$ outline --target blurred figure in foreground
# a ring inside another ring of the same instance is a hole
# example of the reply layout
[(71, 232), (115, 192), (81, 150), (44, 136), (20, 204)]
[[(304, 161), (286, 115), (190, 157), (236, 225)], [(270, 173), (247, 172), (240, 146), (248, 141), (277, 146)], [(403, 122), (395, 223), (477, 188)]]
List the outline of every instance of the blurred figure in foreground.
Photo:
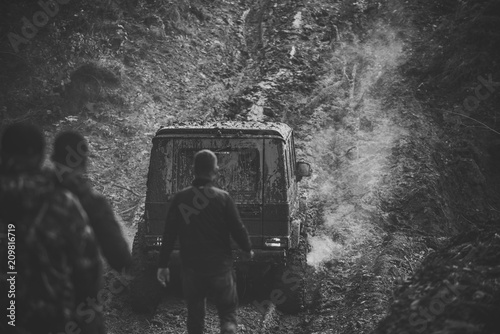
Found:
[(237, 332), (237, 323), (236, 312), (238, 304), (238, 299), (234, 274), (230, 235), (250, 259), (253, 255), (248, 233), (240, 217), (235, 204), (233, 200), (227, 192), (215, 187), (212, 183), (216, 176), (218, 169), (217, 159), (214, 153), (208, 150), (203, 150), (196, 153), (194, 160), (194, 170), (195, 178), (191, 186), (180, 191), (173, 198), (167, 216), (159, 260), (159, 268), (157, 272), (158, 281), (165, 287), (170, 278), (170, 273), (168, 267), (170, 254), (173, 250), (176, 237), (180, 238), (180, 253), (182, 265), (182, 279), (183, 293), (187, 303), (188, 312), (187, 327), (189, 334), (201, 334), (204, 330), (205, 304), (207, 297), (211, 297), (218, 311), (222, 334), (232, 334)]
[[(7, 127), (2, 135), (0, 145), (0, 227), (2, 233), (10, 232), (1, 240), (2, 276), (2, 285), (7, 278), (9, 290), (15, 284), (15, 295), (9, 296), (7, 303), (15, 309), (8, 318), (7, 331), (15, 333), (39, 334), (68, 332), (89, 333), (105, 333), (103, 325), (89, 301), (96, 298), (101, 284), (101, 266), (98, 249), (92, 230), (87, 222), (87, 217), (78, 200), (69, 192), (56, 188), (52, 178), (41, 170), (45, 143), (43, 135), (37, 127), (19, 123)], [(7, 253), (16, 259), (7, 263)]]
[(89, 222), (93, 229), (101, 250), (104, 257), (112, 268), (119, 272), (128, 272), (132, 262), (131, 254), (127, 243), (123, 235), (120, 225), (117, 220), (111, 206), (105, 197), (95, 192), (84, 177), (86, 171), (88, 151), (88, 146), (84, 137), (77, 132), (67, 131), (59, 134), (55, 139), (52, 157), (54, 164), (57, 181), (60, 186), (70, 191), (77, 196), (89, 219)]

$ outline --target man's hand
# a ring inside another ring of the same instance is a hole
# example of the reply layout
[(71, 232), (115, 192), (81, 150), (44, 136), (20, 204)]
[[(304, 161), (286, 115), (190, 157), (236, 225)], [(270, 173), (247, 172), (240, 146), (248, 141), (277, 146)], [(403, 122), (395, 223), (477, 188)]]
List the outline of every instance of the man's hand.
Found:
[(252, 258), (253, 260), (254, 254), (253, 250), (249, 250), (251, 251), (247, 253), (248, 252), (243, 252), (244, 256), (243, 255), (243, 260), (248, 261), (250, 261)]
[(160, 284), (164, 287), (166, 287), (166, 282), (167, 284), (170, 280), (170, 273), (168, 268), (158, 268), (157, 274), (157, 278)]

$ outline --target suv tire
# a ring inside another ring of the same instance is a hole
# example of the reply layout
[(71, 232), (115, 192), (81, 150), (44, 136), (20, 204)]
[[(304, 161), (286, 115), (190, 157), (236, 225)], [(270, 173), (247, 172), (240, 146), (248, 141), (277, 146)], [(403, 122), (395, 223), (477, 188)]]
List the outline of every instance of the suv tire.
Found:
[(152, 260), (148, 258), (148, 256), (144, 246), (145, 244), (145, 223), (142, 218), (138, 225), (138, 230), (134, 238), (132, 250), (133, 265), (132, 270), (133, 279), (130, 288), (131, 305), (134, 312), (146, 314), (150, 314), (154, 313), (161, 300), (162, 291), (162, 287), (156, 278), (156, 267)]
[(289, 250), (286, 264), (280, 264), (275, 266), (274, 271), (274, 289), (282, 292), (282, 296), (276, 307), (279, 311), (289, 314), (296, 314), (303, 310), (305, 305), (305, 280), (307, 239), (302, 235), (300, 235), (299, 243), (298, 247)]

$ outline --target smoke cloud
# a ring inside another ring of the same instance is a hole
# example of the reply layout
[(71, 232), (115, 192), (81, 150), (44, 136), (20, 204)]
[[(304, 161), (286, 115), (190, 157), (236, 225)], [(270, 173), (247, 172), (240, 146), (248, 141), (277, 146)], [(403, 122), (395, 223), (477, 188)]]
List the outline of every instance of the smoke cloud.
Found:
[[(324, 104), (315, 108), (312, 118), (316, 129), (311, 129), (306, 151), (312, 162), (316, 176), (308, 182), (314, 199), (322, 203), (323, 213), (320, 226), (308, 240), (311, 248), (307, 258), (309, 264), (318, 268), (325, 262), (350, 256), (355, 257), (362, 245), (377, 238), (376, 227), (376, 219), (381, 213), (379, 209), (379, 193), (385, 179), (390, 176), (389, 158), (396, 141), (406, 134), (405, 130), (396, 124), (395, 116), (385, 111), (379, 94), (374, 93), (375, 89), (379, 90), (388, 83), (387, 75), (397, 67), (401, 61), (403, 46), (396, 36), (398, 33), (378, 23), (371, 31), (372, 38), (362, 43), (354, 39), (344, 43), (341, 41), (332, 58), (331, 74), (323, 80), (326, 85), (344, 88), (343, 94), (332, 89), (332, 97)], [(334, 84), (338, 79), (338, 68), (342, 68), (347, 77), (341, 85)], [(335, 126), (324, 127), (324, 124), (333, 123), (329, 119), (334, 118)]]

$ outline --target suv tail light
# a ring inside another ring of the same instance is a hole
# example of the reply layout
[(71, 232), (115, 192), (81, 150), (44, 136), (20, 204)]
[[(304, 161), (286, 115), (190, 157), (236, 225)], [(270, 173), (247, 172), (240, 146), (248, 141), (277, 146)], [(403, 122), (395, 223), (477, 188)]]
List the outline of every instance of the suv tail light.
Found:
[(271, 238), (265, 239), (264, 244), (266, 247), (275, 248), (287, 248), (288, 244), (288, 239), (284, 237), (280, 238), (281, 237), (275, 237)]
[(146, 236), (146, 246), (151, 247), (157, 247), (161, 246), (162, 242), (162, 236), (148, 235), (150, 236)]

